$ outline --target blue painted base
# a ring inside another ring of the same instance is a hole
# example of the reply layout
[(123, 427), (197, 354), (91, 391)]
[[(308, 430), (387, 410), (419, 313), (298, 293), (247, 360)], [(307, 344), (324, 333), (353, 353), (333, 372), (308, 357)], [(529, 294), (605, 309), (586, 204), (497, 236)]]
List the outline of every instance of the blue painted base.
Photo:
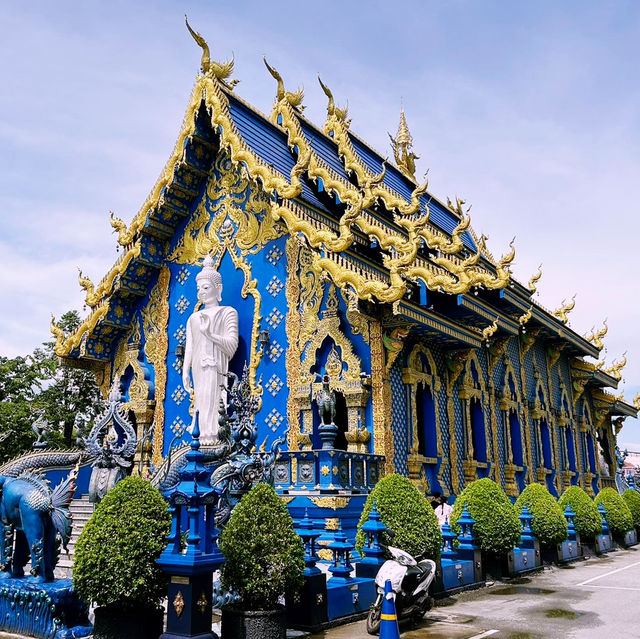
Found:
[(30, 577), (22, 578), (0, 578), (0, 630), (45, 639), (72, 639), (90, 636), (92, 629), (87, 617), (87, 605), (79, 599), (72, 587), (71, 580), (63, 579), (47, 583), (39, 582)]
[(638, 539), (637, 532), (635, 529), (627, 532), (622, 540), (623, 547), (629, 547), (634, 546), (638, 544)]
[(353, 616), (362, 613), (366, 613), (376, 598), (376, 587), (373, 579), (360, 578), (342, 579), (331, 578), (327, 583), (327, 608), (329, 620), (334, 620), (343, 617)]
[(508, 573), (511, 577), (536, 570), (540, 568), (542, 563), (540, 552), (534, 548), (514, 548), (507, 556)]
[(601, 534), (596, 537), (595, 542), (595, 549), (597, 554), (607, 553), (613, 549), (612, 537), (608, 534)]
[(327, 604), (327, 582), (325, 573), (306, 576), (302, 589), (293, 600), (286, 601), (287, 628), (316, 632), (323, 628), (328, 621)]
[(434, 592), (450, 591), (462, 589), (477, 583), (474, 562), (468, 559), (457, 559), (441, 558), (437, 563), (436, 579), (434, 587)]
[(577, 560), (582, 558), (582, 550), (579, 542), (575, 540), (566, 540), (557, 546), (558, 563), (566, 563)]

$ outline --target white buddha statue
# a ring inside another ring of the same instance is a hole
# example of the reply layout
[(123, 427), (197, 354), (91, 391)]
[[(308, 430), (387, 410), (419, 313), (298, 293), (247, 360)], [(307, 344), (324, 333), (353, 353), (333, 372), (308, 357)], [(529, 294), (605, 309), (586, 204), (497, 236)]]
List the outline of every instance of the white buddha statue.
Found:
[(205, 306), (191, 315), (187, 323), (185, 353), (183, 367), (183, 386), (187, 391), (191, 391), (190, 371), (193, 379), (195, 409), (199, 414), (200, 440), (202, 444), (212, 444), (217, 442), (220, 399), (226, 404), (226, 393), (221, 386), (228, 381), (225, 375), (228, 371), (229, 362), (237, 349), (238, 341), (238, 315), (234, 308), (220, 305), (222, 289), (221, 277), (214, 267), (211, 255), (204, 258), (202, 271), (196, 277), (198, 299)]

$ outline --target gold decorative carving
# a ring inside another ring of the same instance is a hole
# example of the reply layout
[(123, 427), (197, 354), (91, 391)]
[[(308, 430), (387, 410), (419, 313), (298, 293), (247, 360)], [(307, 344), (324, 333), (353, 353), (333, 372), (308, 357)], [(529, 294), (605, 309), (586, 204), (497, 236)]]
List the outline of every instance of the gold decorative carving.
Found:
[(523, 364), (525, 355), (528, 352), (535, 342), (536, 338), (541, 332), (541, 327), (536, 327), (534, 328), (530, 328), (525, 332), (520, 332), (520, 355), (521, 365)]
[(349, 497), (332, 497), (309, 497), (310, 501), (318, 507), (327, 509), (336, 510), (344, 508), (348, 505), (351, 498)]
[(329, 475), (331, 471), (328, 465), (322, 465), (320, 471), (321, 469), (321, 473), (323, 476), (327, 476)]
[(181, 591), (178, 591), (173, 601), (173, 606), (176, 613), (177, 617), (180, 617), (183, 611), (185, 603)]
[(325, 561), (333, 561), (333, 553), (331, 550), (324, 548), (325, 549), (320, 549), (316, 551), (316, 553), (320, 558), (321, 559)]
[(374, 440), (374, 453), (378, 455), (384, 455), (389, 467), (393, 469), (393, 438), (390, 426), (391, 422), (391, 406), (385, 404), (386, 395), (390, 395), (389, 383), (385, 378), (384, 350), (382, 326), (379, 321), (373, 320), (370, 328), (371, 350), (371, 376)]
[(488, 349), (489, 355), (489, 376), (491, 377), (493, 370), (498, 362), (505, 354), (510, 337), (508, 336), (502, 336), (492, 340), (492, 341)]
[(163, 266), (159, 274), (157, 282), (151, 292), (148, 305), (143, 312), (143, 327), (145, 338), (145, 354), (149, 363), (154, 366), (155, 374), (155, 408), (152, 427), (153, 435), (153, 443), (152, 462), (158, 468), (162, 462), (162, 455), (164, 440), (164, 401), (166, 394), (167, 372), (168, 337), (169, 305), (168, 301), (170, 280), (170, 272), (167, 266)]
[(206, 612), (208, 601), (203, 591), (200, 595), (196, 604), (201, 614), (204, 615)]
[(404, 327), (396, 327), (389, 333), (383, 334), (383, 342), (387, 354), (385, 367), (386, 375), (388, 376), (392, 366), (404, 347), (404, 341), (410, 331), (410, 328)]
[(334, 531), (338, 530), (340, 525), (340, 521), (339, 518), (326, 518), (325, 521), (325, 530)]

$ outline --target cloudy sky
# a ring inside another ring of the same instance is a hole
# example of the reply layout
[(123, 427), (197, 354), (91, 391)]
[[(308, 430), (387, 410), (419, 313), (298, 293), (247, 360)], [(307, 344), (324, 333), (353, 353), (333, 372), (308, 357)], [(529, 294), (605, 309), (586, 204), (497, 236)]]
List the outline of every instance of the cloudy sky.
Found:
[[(321, 3), (217, 1), (165, 2), (33, 1), (21, 3), (0, 0), (2, 79), (0, 106), (0, 355), (26, 354), (48, 337), (49, 318), (74, 307), (82, 311), (83, 297), (77, 283), (77, 266), (98, 282), (118, 255), (108, 219), (110, 210), (129, 222), (144, 201), (172, 149), (199, 64), (200, 52), (184, 28), (184, 13), (209, 42), (214, 60), (235, 56), (238, 94), (265, 112), (269, 112), (276, 89), (261, 60), (265, 53), (290, 88), (305, 86), (307, 113), (318, 124), (324, 121), (326, 100), (315, 78), (319, 73), (341, 104), (348, 101), (353, 130), (387, 155), (387, 131), (395, 132), (402, 102), (419, 156), (418, 173), (429, 170), (431, 192), (442, 198), (458, 195), (471, 202), (473, 228), (490, 236), (489, 248), (499, 256), (516, 235), (515, 277), (526, 283), (541, 261), (544, 265), (538, 301), (552, 310), (577, 293), (569, 325), (581, 334), (608, 318), (605, 359), (609, 362), (627, 352), (624, 391), (628, 401), (640, 391), (639, 215), (640, 211), (640, 4), (632, 1), (470, 1), (356, 2), (325, 0)], [(640, 424), (629, 419), (619, 439), (640, 451)]]

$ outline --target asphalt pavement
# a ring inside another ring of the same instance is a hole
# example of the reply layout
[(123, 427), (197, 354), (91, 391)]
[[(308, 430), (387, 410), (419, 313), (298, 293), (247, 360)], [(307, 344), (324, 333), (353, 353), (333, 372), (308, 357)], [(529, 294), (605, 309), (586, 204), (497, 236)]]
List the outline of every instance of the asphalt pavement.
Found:
[[(603, 639), (604, 635), (640, 639), (640, 547), (613, 552), (603, 558), (593, 557), (562, 567), (552, 566), (530, 576), (494, 584), (475, 591), (470, 591), (439, 601), (421, 623), (415, 627), (400, 624), (402, 639), (482, 639), (487, 636), (496, 639)], [(364, 620), (311, 635), (310, 639), (369, 639)]]

